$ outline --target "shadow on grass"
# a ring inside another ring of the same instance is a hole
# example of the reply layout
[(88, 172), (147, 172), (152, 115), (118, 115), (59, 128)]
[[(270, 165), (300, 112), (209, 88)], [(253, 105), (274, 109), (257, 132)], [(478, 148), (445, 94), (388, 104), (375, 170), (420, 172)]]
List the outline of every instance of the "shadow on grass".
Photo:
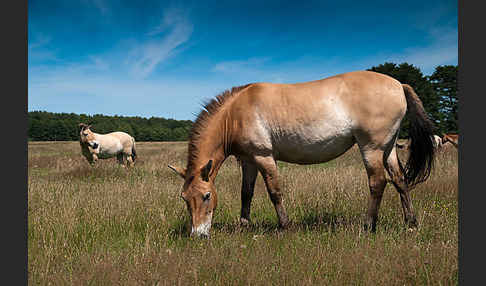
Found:
[[(239, 223), (217, 222), (213, 221), (211, 232), (215, 232), (229, 234), (267, 234), (276, 234), (286, 232), (329, 232), (333, 233), (344, 228), (355, 228), (362, 227), (361, 215), (355, 215), (347, 213), (316, 212), (310, 212), (293, 221), (291, 219), (286, 229), (281, 229), (278, 224), (277, 220), (263, 220), (254, 219), (248, 226), (243, 226)], [(189, 225), (186, 220), (180, 220), (173, 224), (169, 232), (169, 237), (172, 239), (189, 238), (190, 232)]]
[(302, 230), (309, 231), (324, 231), (335, 232), (337, 229), (345, 227), (361, 227), (361, 214), (353, 214), (341, 212), (312, 211), (312, 210), (300, 216), (300, 218), (293, 224), (289, 227), (298, 231)]
[(175, 240), (183, 238), (189, 238), (190, 234), (189, 224), (186, 219), (182, 219), (184, 220), (178, 220), (173, 223), (170, 227), (168, 231), (168, 236), (171, 240)]

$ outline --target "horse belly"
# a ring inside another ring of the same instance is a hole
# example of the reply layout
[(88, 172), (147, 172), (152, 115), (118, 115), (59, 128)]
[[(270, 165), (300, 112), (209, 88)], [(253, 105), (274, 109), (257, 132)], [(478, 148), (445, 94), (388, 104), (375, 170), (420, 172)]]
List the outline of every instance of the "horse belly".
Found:
[(312, 126), (302, 127), (298, 130), (294, 130), (291, 132), (286, 132), (285, 136), (281, 136), (273, 143), (274, 155), (275, 159), (291, 163), (304, 164), (313, 164), (326, 162), (336, 158), (344, 153), (348, 150), (356, 143), (350, 128), (346, 126), (329, 126), (323, 125), (321, 126)]
[(100, 142), (99, 145), (99, 153), (97, 154), (98, 158), (102, 159), (106, 159), (114, 157), (123, 151), (123, 145), (118, 141), (114, 142), (110, 141), (106, 142), (106, 139), (104, 142)]

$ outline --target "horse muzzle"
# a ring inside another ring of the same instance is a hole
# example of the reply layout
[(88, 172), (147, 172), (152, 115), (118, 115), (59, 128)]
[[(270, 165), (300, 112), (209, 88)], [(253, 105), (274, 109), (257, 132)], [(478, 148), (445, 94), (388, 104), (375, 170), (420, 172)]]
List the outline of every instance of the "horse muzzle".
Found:
[(196, 227), (192, 227), (190, 236), (193, 237), (205, 238), (209, 239), (210, 238), (211, 218), (205, 222), (201, 224)]

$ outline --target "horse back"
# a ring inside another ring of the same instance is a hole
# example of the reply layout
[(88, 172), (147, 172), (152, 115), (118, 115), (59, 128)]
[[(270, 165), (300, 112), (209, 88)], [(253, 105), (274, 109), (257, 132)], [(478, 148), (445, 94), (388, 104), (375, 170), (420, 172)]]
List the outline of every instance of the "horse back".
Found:
[(406, 114), (406, 101), (401, 83), (390, 77), (379, 73), (363, 71), (364, 72), (352, 72), (320, 80), (302, 83), (290, 84), (256, 83), (249, 86), (240, 93), (233, 102), (229, 113), (233, 120), (238, 121), (240, 129), (254, 128), (255, 122), (260, 122), (267, 128), (281, 131), (298, 129), (317, 124), (327, 125), (331, 129), (339, 129), (345, 125), (347, 127), (375, 129), (400, 119)]
[(235, 124), (238, 143), (245, 146), (241, 149), (277, 149), (272, 151), (292, 161), (312, 161), (313, 154), (319, 153), (323, 154), (319, 161), (331, 159), (343, 153), (355, 143), (354, 132), (360, 132), (369, 137), (376, 137), (378, 141), (389, 135), (390, 131), (398, 127), (406, 111), (406, 102), (401, 84), (396, 80), (382, 74), (362, 71), (344, 74), (320, 80), (294, 84), (283, 84), (261, 83), (253, 84), (242, 90), (233, 102), (230, 115)]
[(112, 153), (118, 152), (123, 150), (129, 153), (134, 143), (134, 140), (132, 136), (124, 132), (118, 131), (105, 134), (96, 134), (96, 139), (102, 148)]

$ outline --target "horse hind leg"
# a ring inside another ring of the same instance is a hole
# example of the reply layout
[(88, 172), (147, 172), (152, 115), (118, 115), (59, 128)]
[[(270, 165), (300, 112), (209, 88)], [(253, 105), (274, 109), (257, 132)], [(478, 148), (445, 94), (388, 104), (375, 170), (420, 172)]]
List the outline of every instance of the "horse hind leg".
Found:
[(127, 167), (131, 167), (134, 165), (135, 157), (135, 149), (132, 147), (128, 148), (125, 148), (123, 151), (123, 155), (125, 159)]
[(414, 214), (411, 200), (410, 195), (410, 190), (406, 183), (404, 178), (403, 169), (401, 165), (395, 148), (393, 148), (390, 153), (387, 157), (385, 161), (385, 167), (391, 179), (392, 184), (393, 184), (400, 196), (404, 219), (406, 224), (411, 227), (417, 227), (418, 225), (415, 214)]
[(378, 219), (379, 208), (381, 203), (385, 187), (387, 182), (386, 181), (383, 163), (383, 150), (377, 149), (375, 150), (369, 150), (362, 152), (363, 160), (368, 176), (368, 180), (370, 195), (368, 202), (368, 207), (367, 211), (365, 224), (364, 226), (366, 230), (370, 229), (372, 233), (376, 231), (376, 226)]
[(132, 155), (127, 155), (126, 158), (127, 163), (128, 167), (132, 167), (134, 165), (134, 161), (132, 157)]
[(241, 161), (242, 175), (241, 198), (242, 205), (241, 210), (240, 221), (241, 225), (246, 226), (250, 223), (250, 211), (252, 199), (253, 197), (255, 184), (258, 173), (258, 170), (256, 166), (246, 161)]

